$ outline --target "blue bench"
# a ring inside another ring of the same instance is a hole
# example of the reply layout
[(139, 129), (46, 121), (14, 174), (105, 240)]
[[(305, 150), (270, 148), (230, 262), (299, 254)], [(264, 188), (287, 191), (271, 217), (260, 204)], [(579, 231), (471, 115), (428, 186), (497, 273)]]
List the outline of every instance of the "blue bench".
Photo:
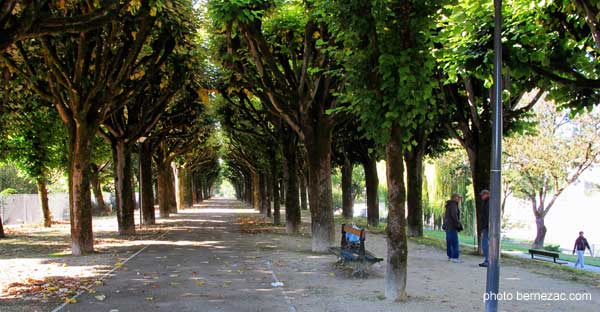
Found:
[[(341, 243), (340, 247), (333, 247), (329, 250), (339, 258), (338, 265), (349, 266), (353, 268), (352, 275), (355, 277), (366, 278), (368, 275), (367, 269), (372, 265), (383, 260), (365, 249), (366, 231), (363, 229), (359, 229), (355, 228), (351, 225), (346, 224), (342, 224), (341, 229)], [(351, 234), (358, 238), (358, 241), (352, 241), (349, 239), (347, 234)]]

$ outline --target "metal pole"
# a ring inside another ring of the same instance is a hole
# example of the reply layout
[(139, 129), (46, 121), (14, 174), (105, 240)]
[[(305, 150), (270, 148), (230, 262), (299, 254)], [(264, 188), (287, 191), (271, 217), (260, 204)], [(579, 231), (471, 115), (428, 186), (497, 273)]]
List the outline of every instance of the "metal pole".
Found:
[(501, 170), (502, 132), (503, 126), (502, 121), (502, 74), (501, 70), (502, 60), (501, 32), (502, 14), (502, 0), (494, 0), (495, 15), (494, 22), (494, 71), (493, 114), (492, 137), (491, 172), (489, 208), (489, 257), (488, 262), (486, 288), (486, 299), (485, 303), (487, 312), (494, 312), (498, 311), (499, 276), (500, 272), (500, 228), (501, 216), (500, 212), (501, 206)]
[(142, 217), (142, 187), (141, 183), (142, 179), (142, 150), (143, 152), (142, 145), (143, 143), (139, 142), (141, 143), (138, 143), (139, 147), (138, 158), (138, 167), (139, 171), (138, 178), (138, 200), (139, 216), (140, 230), (142, 227), (142, 222), (143, 224)]

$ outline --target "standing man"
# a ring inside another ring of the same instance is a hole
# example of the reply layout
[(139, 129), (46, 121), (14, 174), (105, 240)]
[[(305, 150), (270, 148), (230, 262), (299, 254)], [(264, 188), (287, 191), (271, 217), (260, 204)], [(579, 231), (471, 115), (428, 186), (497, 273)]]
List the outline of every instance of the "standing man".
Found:
[(447, 251), (448, 260), (457, 263), (461, 262), (459, 259), (459, 243), (458, 232), (463, 230), (462, 224), (460, 222), (460, 212), (459, 207), (461, 200), (461, 196), (457, 194), (452, 194), (451, 199), (446, 202), (445, 209), (443, 229), (446, 231), (446, 235)]
[(489, 200), (490, 194), (489, 190), (485, 189), (480, 192), (480, 197), (482, 201), (482, 208), (480, 216), (479, 224), (481, 225), (481, 243), (483, 251), (484, 257), (484, 261), (478, 265), (481, 267), (488, 267), (488, 239), (489, 217)]
[(576, 267), (580, 266), (583, 270), (584, 267), (584, 253), (586, 248), (591, 251), (591, 249), (586, 238), (583, 236), (585, 232), (581, 231), (579, 233), (579, 237), (576, 239), (573, 251), (573, 254), (577, 253), (578, 258), (575, 267)]

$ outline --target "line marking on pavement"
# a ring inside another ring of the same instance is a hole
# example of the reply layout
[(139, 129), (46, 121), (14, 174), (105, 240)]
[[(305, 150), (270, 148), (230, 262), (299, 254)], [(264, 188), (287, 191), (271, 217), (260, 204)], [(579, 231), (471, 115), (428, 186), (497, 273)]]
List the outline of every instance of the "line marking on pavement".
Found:
[[(108, 272), (107, 272), (101, 276), (98, 280), (98, 281), (102, 281), (106, 279), (107, 277), (118, 269), (125, 265), (127, 262), (131, 260), (142, 252), (146, 249), (152, 245), (146, 245), (140, 249), (124, 261), (123, 261), (121, 266), (119, 267), (114, 267)], [(85, 290), (80, 290), (78, 293), (71, 297), (66, 300), (67, 301), (71, 300), (76, 299), (84, 293), (87, 291)], [(70, 303), (64, 302), (62, 304), (50, 312), (57, 312), (61, 310), (67, 305)], [(168, 232), (165, 232), (157, 237), (156, 239), (159, 239), (164, 237)]]
[[(291, 312), (295, 312), (297, 311), (294, 305), (292, 304), (291, 299), (291, 298), (287, 296), (285, 292), (284, 293), (283, 288), (280, 288), (282, 293), (288, 304), (288, 311)], [(271, 271), (274, 282), (275, 283), (280, 283), (280, 282), (277, 277), (274, 270), (273, 270), (271, 261), (270, 260), (266, 260), (267, 265), (269, 270)]]

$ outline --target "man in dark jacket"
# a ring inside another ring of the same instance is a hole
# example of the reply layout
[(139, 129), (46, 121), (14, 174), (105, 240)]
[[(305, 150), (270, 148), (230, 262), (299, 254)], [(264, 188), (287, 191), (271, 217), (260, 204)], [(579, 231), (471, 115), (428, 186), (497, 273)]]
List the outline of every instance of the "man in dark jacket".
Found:
[(586, 238), (584, 237), (584, 233), (585, 232), (581, 231), (579, 233), (579, 237), (576, 239), (573, 251), (574, 255), (576, 251), (577, 252), (578, 258), (575, 267), (576, 267), (580, 266), (583, 270), (584, 266), (584, 255), (586, 247), (590, 250), (590, 254), (592, 253), (591, 249)]
[(481, 234), (482, 236), (481, 243), (484, 255), (484, 261), (478, 265), (481, 267), (488, 267), (488, 238), (489, 216), (489, 199), (490, 193), (486, 188), (480, 192), (480, 197), (482, 201), (482, 209), (480, 215), (479, 223), (481, 227)]
[(445, 207), (444, 221), (443, 228), (446, 232), (447, 252), (448, 260), (456, 263), (460, 262), (459, 257), (459, 246), (458, 231), (462, 231), (462, 226), (460, 222), (460, 211), (459, 207), (461, 200), (461, 196), (457, 194), (453, 194), (450, 200), (447, 201)]

